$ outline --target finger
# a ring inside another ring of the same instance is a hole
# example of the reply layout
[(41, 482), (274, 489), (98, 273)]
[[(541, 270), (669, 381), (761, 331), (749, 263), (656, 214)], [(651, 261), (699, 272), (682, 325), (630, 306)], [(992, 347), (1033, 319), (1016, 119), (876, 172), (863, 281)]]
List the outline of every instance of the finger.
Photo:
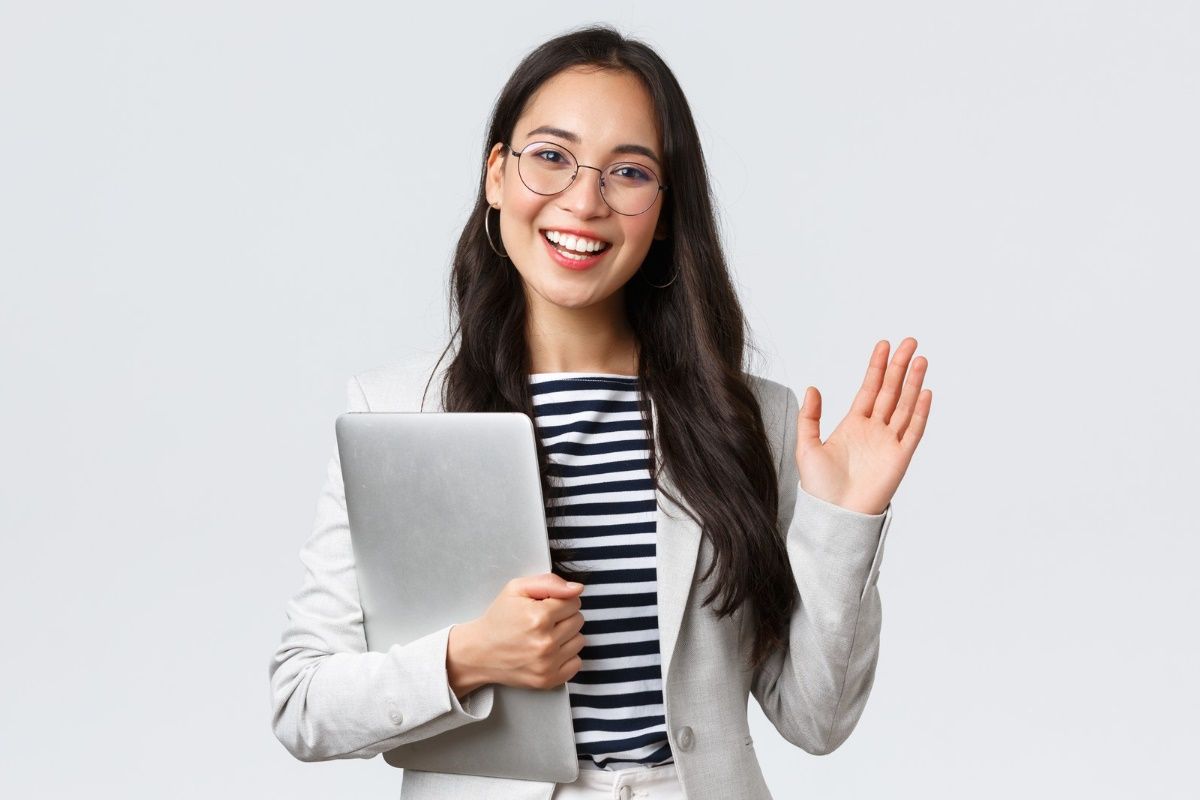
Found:
[(574, 656), (579, 655), (585, 644), (586, 638), (581, 634), (576, 634), (569, 639), (561, 646), (560, 653), (565, 659)]
[(820, 394), (816, 387), (807, 387), (797, 418), (797, 453), (801, 456), (807, 447), (821, 444), (820, 431), (820, 420), (822, 403)]
[(552, 573), (544, 573), (536, 575), (517, 578), (509, 582), (508, 588), (518, 595), (540, 600), (548, 598), (568, 598), (577, 596), (582, 590), (582, 584), (569, 582), (559, 576)]
[(577, 674), (582, 665), (582, 661), (577, 654), (566, 660), (560, 667), (558, 673), (558, 680), (559, 684), (565, 683)]
[(894, 431), (898, 439), (902, 437), (908, 425), (925, 377), (927, 373), (928, 361), (923, 356), (914, 358), (899, 402), (888, 423), (889, 427)]
[(875, 400), (871, 413), (871, 418), (877, 418), (886, 424), (892, 415), (901, 390), (903, 378), (907, 371), (909, 361), (918, 344), (913, 337), (906, 337), (897, 347), (891, 363), (887, 369), (884, 377), (883, 384)]
[(925, 429), (932, 401), (932, 393), (931, 389), (925, 389), (918, 398), (911, 421), (901, 439), (901, 444), (908, 453), (914, 451), (922, 436)]
[(877, 342), (870, 357), (868, 367), (861, 386), (852, 403), (849, 413), (866, 417), (870, 416), (885, 375), (890, 344), (887, 339)]
[(581, 614), (577, 614), (557, 622), (554, 626), (552, 631), (552, 635), (554, 639), (560, 646), (569, 640), (574, 636), (579, 634), (583, 627), (585, 621)]
[(556, 598), (549, 598), (545, 600), (539, 601), (544, 609), (549, 612), (548, 618), (554, 626), (579, 613), (581, 606), (579, 598), (560, 599)]

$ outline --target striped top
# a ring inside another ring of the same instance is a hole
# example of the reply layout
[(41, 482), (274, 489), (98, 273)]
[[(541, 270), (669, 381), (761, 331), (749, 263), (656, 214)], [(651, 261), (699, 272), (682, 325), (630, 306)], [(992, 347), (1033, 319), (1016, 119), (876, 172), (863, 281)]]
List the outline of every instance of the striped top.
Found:
[(581, 669), (568, 683), (577, 753), (581, 769), (616, 769), (674, 763), (665, 725), (657, 608), (656, 557), (656, 499), (649, 469), (648, 430), (641, 416), (637, 376), (566, 372), (530, 374), (535, 426), (548, 455), (551, 486), (562, 487), (547, 503), (547, 530), (553, 546), (579, 548), (571, 567), (593, 571), (581, 595), (584, 643)]

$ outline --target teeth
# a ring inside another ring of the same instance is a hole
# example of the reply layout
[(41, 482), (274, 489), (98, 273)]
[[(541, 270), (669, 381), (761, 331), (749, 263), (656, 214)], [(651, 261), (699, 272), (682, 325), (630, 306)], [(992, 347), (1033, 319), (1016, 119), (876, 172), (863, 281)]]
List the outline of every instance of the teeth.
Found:
[(559, 231), (547, 230), (544, 235), (547, 239), (563, 248), (584, 253), (594, 252), (602, 249), (607, 246), (604, 242), (597, 241), (558, 232)]

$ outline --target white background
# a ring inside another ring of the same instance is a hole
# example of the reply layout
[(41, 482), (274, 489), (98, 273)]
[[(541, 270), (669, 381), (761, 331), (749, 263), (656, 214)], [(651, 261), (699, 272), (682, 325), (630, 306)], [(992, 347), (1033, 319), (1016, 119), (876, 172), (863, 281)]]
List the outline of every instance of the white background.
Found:
[(767, 777), (778, 798), (1194, 797), (1200, 655), (1196, 595), (1198, 440), (1195, 306), (1200, 249), (1200, 15), (1194, 2), (798, 3), (756, 10), (751, 3), (532, 4), (4, 2), (0, 7), (0, 372), (3, 655), (0, 792), (11, 797), (398, 797), (401, 774), (379, 760), (300, 764), (271, 734), (267, 666), (303, 570), (295, 555), (308, 535), (348, 377), (414, 349), (438, 350), (445, 338), (448, 259), (475, 190), (486, 117), (505, 79), (528, 49), (582, 22), (607, 21), (655, 46), (678, 75), (700, 126), (732, 267), (765, 360), (756, 371), (794, 387), (822, 389), (827, 435), (849, 407), (874, 341), (915, 336), (930, 363), (931, 423), (896, 499), (882, 581), (884, 638), (873, 695), (856, 732), (838, 752), (816, 759), (782, 741), (751, 700), (752, 728)]

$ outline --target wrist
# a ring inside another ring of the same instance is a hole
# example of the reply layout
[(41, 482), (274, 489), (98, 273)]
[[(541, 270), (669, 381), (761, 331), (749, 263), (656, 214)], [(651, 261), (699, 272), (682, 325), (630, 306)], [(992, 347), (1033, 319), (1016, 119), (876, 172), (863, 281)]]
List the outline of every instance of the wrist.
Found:
[(489, 682), (479, 647), (475, 625), (474, 621), (452, 625), (449, 633), (446, 660), (446, 670), (450, 688), (460, 700), (475, 690)]

